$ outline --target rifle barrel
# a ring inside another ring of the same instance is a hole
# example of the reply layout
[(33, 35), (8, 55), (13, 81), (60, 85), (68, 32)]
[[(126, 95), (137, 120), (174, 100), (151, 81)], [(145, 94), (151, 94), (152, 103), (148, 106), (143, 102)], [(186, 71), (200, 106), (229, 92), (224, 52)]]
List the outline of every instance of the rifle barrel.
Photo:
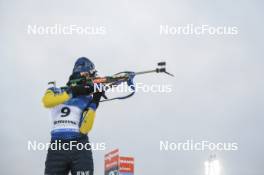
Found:
[(156, 69), (147, 71), (136, 72), (135, 75), (139, 75), (143, 74), (152, 73), (156, 72)]

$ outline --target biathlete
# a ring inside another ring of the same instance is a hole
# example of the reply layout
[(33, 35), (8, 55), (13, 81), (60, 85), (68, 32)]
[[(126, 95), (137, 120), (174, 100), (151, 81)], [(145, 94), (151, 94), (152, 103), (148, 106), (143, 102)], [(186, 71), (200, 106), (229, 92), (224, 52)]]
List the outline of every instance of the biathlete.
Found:
[[(70, 173), (74, 175), (80, 174), (93, 175), (94, 169), (92, 153), (91, 149), (89, 149), (89, 143), (88, 134), (91, 130), (95, 119), (96, 110), (98, 107), (100, 99), (104, 92), (99, 92), (93, 93), (93, 86), (76, 86), (65, 89), (54, 87), (47, 89), (42, 99), (43, 105), (51, 111), (52, 124), (51, 135), (51, 143), (63, 145), (62, 147), (55, 149), (49, 148), (46, 159), (45, 166), (45, 175), (66, 175)], [(93, 63), (87, 57), (80, 57), (75, 63), (72, 74), (69, 79), (69, 81), (83, 76), (95, 77), (97, 72)], [(83, 149), (77, 149), (77, 144), (81, 144)], [(71, 144), (76, 144), (74, 145), (68, 146)]]

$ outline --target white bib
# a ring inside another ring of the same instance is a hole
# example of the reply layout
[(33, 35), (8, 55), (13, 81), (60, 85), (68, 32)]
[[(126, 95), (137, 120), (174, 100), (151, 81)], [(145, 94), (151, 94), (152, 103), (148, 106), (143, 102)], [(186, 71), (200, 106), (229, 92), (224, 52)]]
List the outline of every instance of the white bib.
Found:
[(60, 104), (52, 109), (51, 111), (52, 121), (52, 127), (51, 131), (54, 133), (55, 132), (79, 132), (79, 128), (80, 120), (82, 116), (82, 110), (79, 108), (75, 106)]

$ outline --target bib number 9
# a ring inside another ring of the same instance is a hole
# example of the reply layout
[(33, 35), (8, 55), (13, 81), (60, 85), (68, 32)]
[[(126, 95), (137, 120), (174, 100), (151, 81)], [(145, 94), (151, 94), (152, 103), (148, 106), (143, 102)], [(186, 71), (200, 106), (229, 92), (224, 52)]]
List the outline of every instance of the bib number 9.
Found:
[(61, 110), (61, 117), (65, 117), (69, 115), (70, 113), (71, 112), (69, 107), (63, 107)]

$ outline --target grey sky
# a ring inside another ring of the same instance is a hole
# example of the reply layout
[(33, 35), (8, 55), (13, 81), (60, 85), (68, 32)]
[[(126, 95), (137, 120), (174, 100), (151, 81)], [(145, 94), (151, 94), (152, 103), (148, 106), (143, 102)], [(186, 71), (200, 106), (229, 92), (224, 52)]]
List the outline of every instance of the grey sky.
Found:
[[(1, 109), (0, 113), (2, 123), (0, 131), (1, 139), (1, 174), (43, 174), (46, 151), (27, 152), (27, 140), (36, 140), (48, 143), (50, 124), (48, 111), (41, 106), (41, 98), (50, 80), (56, 80), (58, 85), (63, 86), (71, 72), (75, 59), (80, 56), (87, 56), (93, 60), (101, 75), (113, 74), (123, 70), (141, 70), (153, 68), (158, 60), (166, 60), (168, 64), (168, 69), (177, 76), (173, 79), (164, 75), (153, 75), (138, 77), (136, 81), (148, 84), (156, 84), (167, 83), (173, 85), (173, 93), (169, 94), (137, 93), (134, 97), (124, 101), (118, 101), (102, 104), (98, 110), (95, 124), (89, 140), (96, 142), (106, 142), (108, 150), (94, 153), (96, 174), (103, 174), (103, 155), (112, 149), (118, 147), (122, 154), (134, 156), (136, 163), (136, 174), (141, 175), (175, 174), (180, 175), (203, 175), (203, 161), (208, 158), (210, 152), (159, 152), (159, 140), (167, 140), (175, 142), (191, 139), (198, 140), (209, 140), (215, 142), (236, 142), (240, 145), (238, 151), (224, 152), (216, 152), (223, 166), (224, 175), (264, 175), (263, 160), (263, 91), (264, 87), (263, 78), (263, 32), (264, 26), (261, 22), (263, 15), (263, 1), (219, 1), (197, 1), (193, 0), (181, 1), (166, 0), (162, 1), (129, 1), (125, 0), (107, 1), (35, 1), (31, 0), (9, 1), (0, 0), (0, 43)], [(90, 25), (106, 27), (106, 35), (100, 36), (57, 35), (53, 36), (35, 36), (27, 34), (27, 25), (52, 25), (57, 23), (67, 25), (74, 24), (82, 26)], [(161, 36), (158, 29), (161, 24), (176, 26), (190, 24), (200, 25), (205, 24), (216, 26), (237, 26), (240, 34), (223, 36), (193, 35)]]

